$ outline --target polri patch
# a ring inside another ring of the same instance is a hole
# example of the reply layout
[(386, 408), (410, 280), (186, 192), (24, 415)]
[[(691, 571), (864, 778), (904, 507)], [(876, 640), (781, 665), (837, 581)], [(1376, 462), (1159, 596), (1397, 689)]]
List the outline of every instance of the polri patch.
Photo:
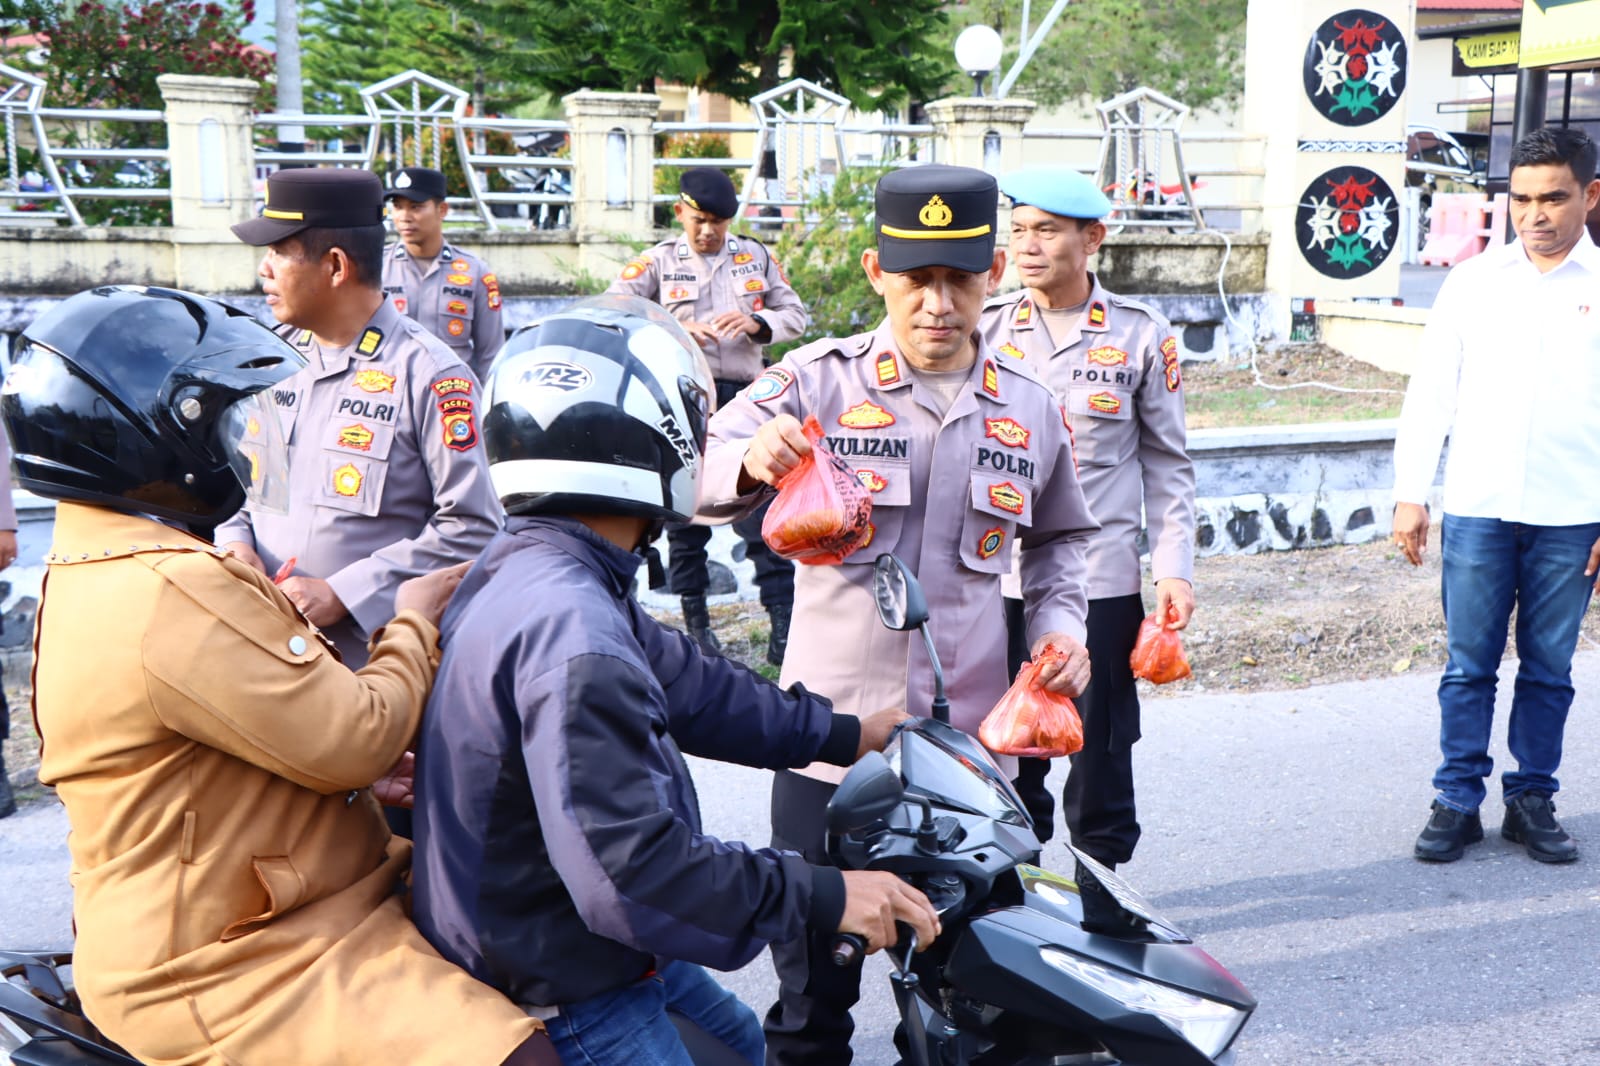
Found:
[(1128, 352), (1112, 346), (1103, 346), (1089, 349), (1086, 354), (1086, 360), (1091, 364), (1108, 367), (1128, 364)]
[(1087, 405), (1094, 411), (1109, 414), (1119, 414), (1123, 405), (1121, 399), (1115, 395), (1107, 392), (1101, 392), (1089, 396), (1086, 401)]
[(338, 443), (342, 447), (363, 451), (370, 451), (374, 438), (374, 434), (370, 429), (359, 423), (355, 423), (340, 429)]
[(983, 534), (977, 547), (977, 553), (980, 559), (988, 560), (999, 552), (1005, 541), (1005, 534), (1002, 528), (996, 527), (988, 530)]
[(386, 393), (391, 393), (395, 392), (396, 376), (374, 369), (364, 369), (356, 372), (352, 380), (353, 385), (358, 389), (369, 394)]
[(854, 429), (873, 429), (882, 428), (895, 424), (895, 416), (884, 408), (864, 400), (840, 415), (837, 420), (839, 425)]
[(786, 370), (780, 367), (773, 367), (767, 369), (749, 388), (748, 396), (754, 403), (766, 403), (779, 397), (793, 384), (793, 376)]
[(451, 449), (459, 451), (469, 450), (476, 444), (478, 439), (473, 418), (473, 401), (462, 396), (453, 395), (440, 401), (438, 405), (443, 424), (444, 443)]
[(1022, 514), (1025, 503), (1025, 495), (1014, 485), (1008, 481), (988, 486), (988, 498), (992, 505), (1000, 509), (1016, 515)]
[(454, 299), (447, 302), (446, 310), (450, 315), (465, 316), (468, 312), (468, 305), (464, 300)]
[(435, 394), (441, 398), (455, 393), (470, 395), (473, 383), (468, 379), (457, 376), (452, 376), (437, 380), (430, 387)]
[(619, 276), (621, 280), (632, 280), (642, 275), (648, 267), (648, 261), (641, 258), (635, 258), (627, 263), (621, 271)]
[(470, 269), (470, 265), (465, 259), (457, 258), (451, 262), (450, 266), (453, 271), (460, 272), (465, 272)]
[(752, 293), (765, 291), (766, 287), (766, 283), (763, 279), (754, 277), (747, 279), (744, 283), (744, 291)]
[(405, 314), (407, 306), (407, 299), (403, 296), (395, 296), (393, 300), (394, 305), (399, 313)]
[(459, 337), (464, 334), (466, 326), (464, 320), (457, 318), (451, 318), (447, 324), (447, 331), (450, 335)]
[(998, 350), (1001, 353), (1019, 360), (1025, 360), (1026, 356), (1024, 352), (1009, 342), (1005, 342), (999, 345)]
[(462, 273), (453, 273), (447, 275), (447, 279), (451, 284), (461, 286), (469, 286), (473, 284), (474, 279), (470, 274)]
[(858, 479), (865, 488), (874, 493), (880, 492), (887, 487), (888, 480), (875, 471), (867, 468), (859, 468), (856, 472)]
[(338, 495), (345, 497), (354, 497), (359, 495), (364, 478), (360, 469), (350, 462), (338, 467), (333, 473), (332, 482), (333, 491)]
[(1013, 419), (985, 419), (985, 438), (992, 438), (1009, 447), (1027, 448), (1032, 432)]

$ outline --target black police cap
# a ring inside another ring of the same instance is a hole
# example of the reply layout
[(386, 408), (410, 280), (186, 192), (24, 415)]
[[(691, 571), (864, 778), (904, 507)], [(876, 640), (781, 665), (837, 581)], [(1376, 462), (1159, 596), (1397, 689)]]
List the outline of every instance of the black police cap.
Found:
[(273, 172), (267, 180), (265, 205), (259, 217), (231, 226), (232, 232), (245, 243), (256, 246), (268, 245), (295, 235), (308, 228), (350, 228), (381, 224), (383, 220), (383, 187), (377, 175), (363, 169), (297, 168)]
[(738, 212), (738, 198), (732, 181), (720, 170), (709, 167), (694, 167), (684, 171), (680, 177), (680, 200), (692, 208), (721, 219), (731, 219)]
[(445, 200), (448, 194), (445, 175), (439, 170), (421, 167), (407, 167), (391, 174), (384, 195), (386, 200), (399, 197), (416, 202), (425, 202), (429, 200)]
[(880, 264), (883, 270), (894, 274), (937, 265), (972, 272), (987, 272), (992, 264), (996, 240), (998, 189), (995, 178), (984, 171), (965, 167), (929, 164), (895, 170), (883, 176), (877, 183), (875, 201), (877, 240)]

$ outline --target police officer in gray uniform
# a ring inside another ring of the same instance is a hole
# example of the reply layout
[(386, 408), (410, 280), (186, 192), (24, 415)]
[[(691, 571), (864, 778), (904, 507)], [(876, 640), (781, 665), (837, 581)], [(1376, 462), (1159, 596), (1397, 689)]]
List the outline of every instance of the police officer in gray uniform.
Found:
[[(679, 237), (662, 242), (625, 265), (609, 292), (637, 295), (665, 306), (700, 344), (715, 377), (719, 408), (762, 373), (764, 345), (798, 338), (810, 316), (766, 247), (752, 238), (730, 236), (728, 231), (739, 202), (732, 183), (722, 171), (707, 166), (684, 170), (674, 214), (685, 232)], [(705, 548), (711, 534), (706, 526), (686, 525), (668, 529), (670, 585), (682, 599), (686, 630), (709, 651), (720, 650), (704, 599), (709, 583)], [(759, 597), (772, 622), (767, 658), (774, 666), (783, 664), (793, 598), (793, 565), (770, 551), (760, 536), (764, 508), (733, 524), (754, 566)]]
[[(982, 318), (983, 335), (1002, 352), (1031, 366), (1055, 391), (1073, 431), (1080, 481), (1100, 530), (1088, 544), (1088, 637), (1093, 679), (1078, 705), (1084, 724), (1084, 748), (1072, 758), (1063, 795), (1063, 810), (1073, 844), (1109, 866), (1130, 860), (1140, 832), (1135, 809), (1131, 749), (1139, 734), (1139, 702), (1128, 659), (1144, 614), (1138, 538), (1142, 520), (1148, 531), (1158, 617), (1176, 613), (1168, 628), (1184, 629), (1193, 611), (1194, 470), (1188, 456), (1177, 343), (1166, 320), (1151, 307), (1106, 291), (1086, 265), (1105, 237), (1109, 201), (1090, 179), (1069, 168), (1039, 168), (1006, 175), (999, 188), (1013, 199), (1010, 251), (1025, 288), (988, 300)], [(1043, 841), (1052, 836), (1054, 804), (1044, 783), (1048, 760), (1022, 759), (1017, 783)], [(1027, 653), (1020, 637), (1021, 599), (1007, 599), (1013, 673)]]
[(331, 638), (351, 668), (365, 664), (369, 636), (393, 616), (395, 590), (404, 579), (476, 557), (500, 525), (500, 510), (479, 445), (476, 405), (481, 399), (478, 380), (453, 351), (384, 298), (380, 285), (384, 236), (382, 184), (374, 174), (350, 169), (292, 169), (270, 175), (263, 215), (232, 227), (243, 242), (268, 249), (258, 273), (281, 334), (305, 354), (310, 365), (273, 390), (289, 450), (292, 500), (287, 515), (245, 509), (216, 530), (215, 541), (276, 577), (290, 600)]
[(399, 240), (384, 250), (382, 289), (398, 310), (416, 320), (447, 345), (482, 379), (505, 339), (499, 281), (481, 259), (444, 241), (443, 223), (449, 212), (445, 174), (432, 168), (411, 167), (392, 173), (385, 195)]

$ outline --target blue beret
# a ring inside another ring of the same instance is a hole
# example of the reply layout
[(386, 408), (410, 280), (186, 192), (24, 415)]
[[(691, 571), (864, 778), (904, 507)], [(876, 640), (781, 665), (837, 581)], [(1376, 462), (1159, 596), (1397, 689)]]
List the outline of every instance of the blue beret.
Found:
[(1015, 206), (1032, 206), (1059, 216), (1080, 219), (1102, 219), (1113, 211), (1111, 202), (1089, 177), (1069, 167), (1046, 167), (1011, 172), (1000, 180), (1000, 190), (1012, 199)]

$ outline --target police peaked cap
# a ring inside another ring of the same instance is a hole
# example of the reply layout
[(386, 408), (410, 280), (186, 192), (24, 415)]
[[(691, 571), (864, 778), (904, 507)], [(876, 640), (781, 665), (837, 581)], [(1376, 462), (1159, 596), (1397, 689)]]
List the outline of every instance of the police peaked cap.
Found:
[(992, 266), (996, 240), (998, 193), (995, 179), (985, 171), (964, 167), (930, 164), (891, 171), (878, 181), (875, 198), (877, 241), (880, 265), (885, 272), (898, 273), (928, 267), (941, 266), (971, 272), (987, 272)]
[(352, 228), (382, 224), (384, 205), (382, 183), (373, 172), (357, 169), (297, 168), (277, 171), (268, 176), (265, 203), (260, 216), (231, 226), (232, 232), (244, 243), (255, 246), (265, 246), (295, 235), (309, 228)]
[(689, 207), (720, 219), (729, 219), (735, 216), (738, 210), (738, 197), (731, 179), (720, 170), (710, 167), (695, 167), (683, 171), (679, 182), (680, 200)]
[(1014, 206), (1032, 206), (1052, 214), (1068, 218), (1099, 220), (1110, 214), (1113, 208), (1109, 199), (1093, 181), (1082, 173), (1069, 167), (1039, 167), (1009, 173), (1000, 180), (1000, 188), (1013, 202)]
[(431, 200), (445, 200), (448, 196), (446, 177), (440, 170), (422, 167), (407, 167), (391, 173), (384, 195), (386, 200), (399, 197), (416, 202), (425, 202)]

